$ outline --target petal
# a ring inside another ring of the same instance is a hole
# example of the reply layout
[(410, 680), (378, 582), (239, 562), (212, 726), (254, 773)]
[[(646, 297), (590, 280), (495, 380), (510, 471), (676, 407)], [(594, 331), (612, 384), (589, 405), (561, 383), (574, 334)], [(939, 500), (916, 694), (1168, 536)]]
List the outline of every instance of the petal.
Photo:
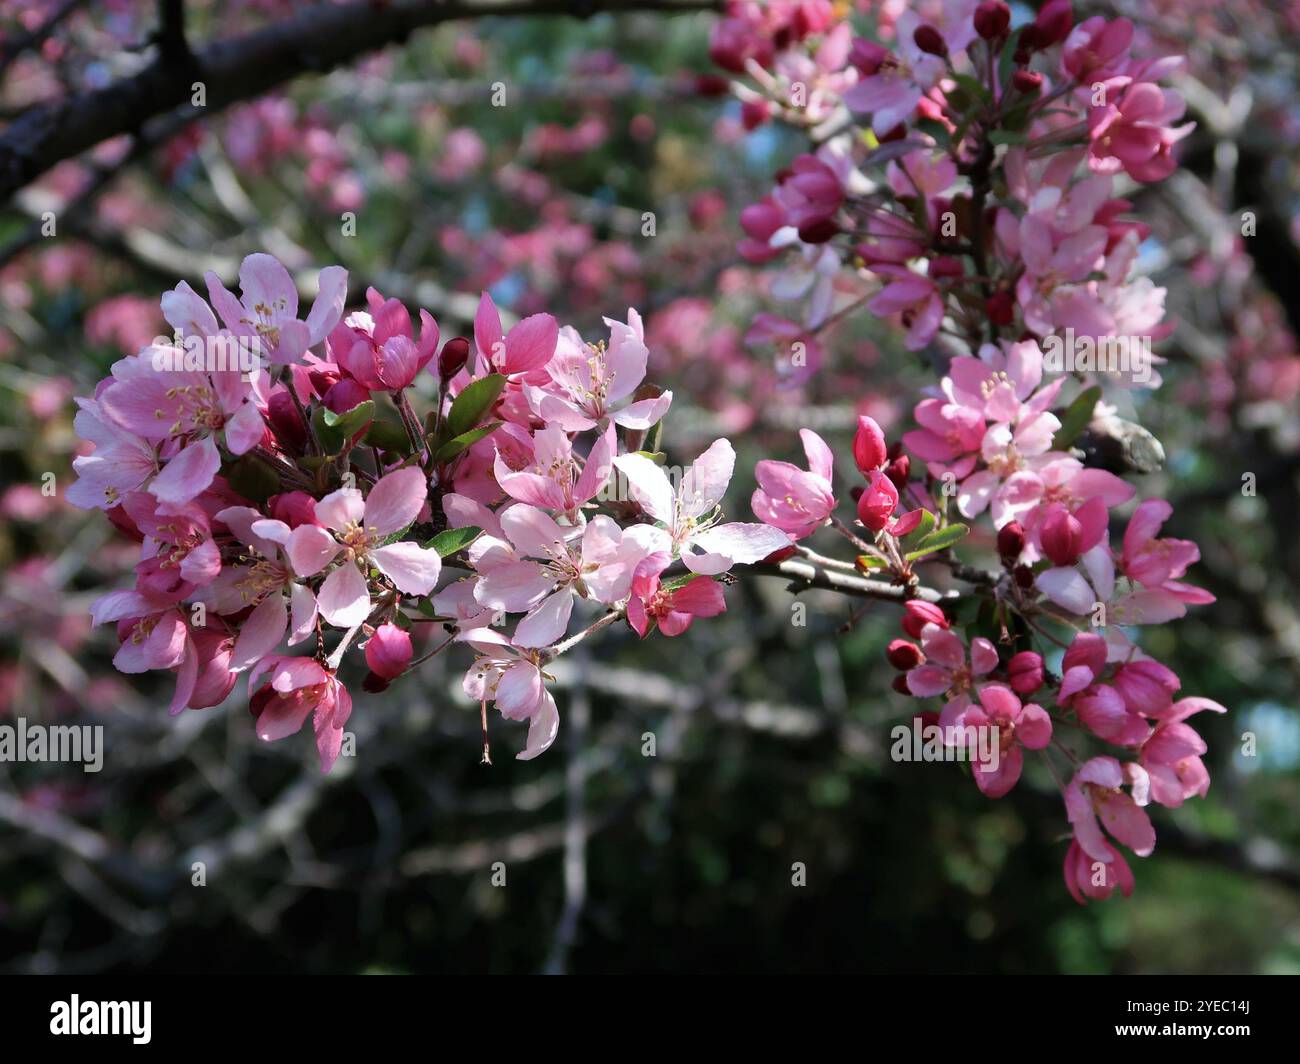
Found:
[(271, 594), (258, 605), (244, 622), (234, 646), (229, 666), (232, 672), (243, 671), (273, 651), (285, 634), (288, 622), (288, 614), (282, 594), (277, 591)]
[(175, 505), (186, 503), (194, 499), (210, 486), (220, 468), (221, 462), (220, 454), (214, 441), (208, 436), (198, 442), (189, 444), (167, 463), (160, 474), (152, 480), (148, 491), (161, 501)]
[(671, 525), (674, 518), (674, 495), (672, 487), (663, 469), (645, 456), (638, 454), (627, 454), (613, 459), (613, 464), (626, 479), (632, 501), (637, 502), (653, 519)]
[[(409, 466), (384, 475), (370, 491), (364, 507), (364, 522), (367, 529), (374, 529), (379, 536), (388, 536), (408, 526), (417, 518), (427, 499), (426, 475), (417, 467)], [(318, 517), (321, 509), (318, 503)]]
[(333, 492), (316, 502), (315, 509), (316, 518), (322, 524), (332, 529), (341, 531), (351, 524), (360, 524), (365, 514), (366, 504), (361, 492), (354, 488), (343, 488)]
[(413, 542), (400, 542), (371, 550), (368, 556), (371, 562), (401, 591), (406, 594), (423, 596), (429, 594), (437, 584), (441, 570), (441, 558), (436, 550), (424, 548)]
[(548, 596), (520, 621), (515, 632), (514, 641), (517, 646), (528, 648), (548, 646), (562, 638), (567, 630), (573, 603), (574, 594), (571, 588), (565, 587)]
[(337, 627), (350, 628), (364, 622), (370, 611), (370, 600), (365, 578), (355, 564), (346, 561), (326, 577), (318, 597), (318, 606), (321, 616), (329, 623)]
[(300, 525), (290, 533), (286, 552), (294, 571), (298, 576), (309, 577), (318, 573), (335, 558), (343, 548), (326, 530), (316, 525)]

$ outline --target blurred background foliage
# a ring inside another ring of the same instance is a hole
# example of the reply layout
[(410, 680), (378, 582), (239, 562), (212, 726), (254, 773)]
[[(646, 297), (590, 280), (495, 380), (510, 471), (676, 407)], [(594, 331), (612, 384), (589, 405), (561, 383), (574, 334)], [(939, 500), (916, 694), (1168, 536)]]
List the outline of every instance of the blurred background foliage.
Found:
[[(90, 630), (87, 604), (105, 588), (126, 585), (136, 549), (103, 520), (41, 493), (43, 473), (71, 482), (73, 395), (87, 394), (115, 360), (163, 330), (158, 294), (211, 268), (229, 280), (244, 253), (268, 249), (309, 282), (321, 264), (345, 264), (354, 306), (368, 284), (436, 314), (446, 336), (465, 331), (481, 288), (515, 315), (546, 309), (590, 336), (632, 304), (646, 314), (653, 380), (675, 390), (664, 446), (679, 464), (725, 433), (741, 454), (727, 512), (743, 521), (756, 458), (798, 455), (797, 427), (816, 427), (844, 457), (856, 412), (871, 412), (894, 434), (906, 426), (911, 397), (935, 375), (885, 324), (854, 316), (824, 337), (818, 364), (799, 373), (761, 336), (745, 339), (757, 313), (777, 308), (763, 273), (737, 263), (737, 214), (803, 146), (795, 134), (767, 127), (749, 134), (707, 61), (708, 14), (483, 20), (416, 34), (407, 45), (196, 124), (124, 166), (121, 143), (47, 174), (0, 217), (0, 719), (104, 725), (108, 753), (99, 775), (60, 765), (0, 765), (0, 968), (17, 971), (453, 971), (1300, 972), (1299, 482), (1297, 169), (1296, 10), (1246, 2), (1229, 12), (1198, 2), (1149, 4), (1149, 24), (1165, 44), (1189, 51), (1187, 98), (1200, 127), (1187, 146), (1185, 171), (1136, 197), (1155, 229), (1143, 252), (1180, 326), (1164, 347), (1166, 385), (1139, 410), (1169, 459), (1139, 490), (1174, 502), (1170, 533), (1200, 542), (1204, 562), (1192, 573), (1220, 602), (1144, 635), (1144, 648), (1230, 713), (1196, 722), (1210, 745), (1209, 798), (1156, 814), (1157, 851), (1135, 864), (1136, 896), (1080, 909), (1060, 881), (1066, 823), (1050, 777), (1033, 767), (1008, 799), (985, 801), (959, 766), (891, 762), (888, 730), (911, 715), (882, 653), (898, 624), (894, 608), (810, 594), (802, 627), (779, 581), (746, 581), (728, 590), (729, 613), (670, 642), (619, 629), (556, 667), (562, 736), (540, 761), (513, 762), (522, 732), (493, 719), (494, 766), (478, 765), (478, 712), (458, 690), (466, 659), (439, 657), (380, 696), (357, 694), (357, 755), (320, 778), (310, 742), (257, 743), (241, 683), (224, 707), (167, 718), (165, 683), (114, 672), (112, 632)], [(12, 63), (0, 98), (9, 114), (54, 92), (129, 71), (152, 24), (153, 4), (120, 2), (68, 19), (51, 45)], [(271, 21), (293, 4), (190, 4), (197, 38)], [(33, 238), (31, 220), (53, 204), (61, 223), (55, 239)], [(8, 33), (34, 5), (0, 2)], [(1256, 237), (1240, 236), (1244, 210), (1260, 218)], [(207, 886), (191, 885), (193, 861), (206, 863)], [(1257, 757), (1241, 755), (1244, 732), (1257, 735)], [(505, 862), (506, 887), (492, 885), (493, 862)]]

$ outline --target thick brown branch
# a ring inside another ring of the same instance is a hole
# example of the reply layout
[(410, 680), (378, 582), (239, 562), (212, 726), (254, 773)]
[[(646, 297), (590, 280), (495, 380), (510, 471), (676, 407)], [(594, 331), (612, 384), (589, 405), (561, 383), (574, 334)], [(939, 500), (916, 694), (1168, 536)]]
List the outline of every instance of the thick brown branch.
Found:
[(406, 38), (417, 29), (453, 20), (496, 15), (589, 15), (609, 11), (696, 11), (718, 7), (717, 0), (593, 0), (587, 4), (570, 0), (396, 0), (380, 6), (369, 0), (337, 5), (315, 5), (272, 26), (177, 55), (174, 49), (161, 48), (157, 59), (139, 73), (97, 90), (28, 110), (0, 135), (0, 203), (62, 160), (71, 158), (116, 135), (138, 131), (153, 118), (191, 103), (197, 81), (203, 83), (204, 105), (186, 113), (193, 121), (240, 101), (255, 98), (303, 74), (324, 72)]

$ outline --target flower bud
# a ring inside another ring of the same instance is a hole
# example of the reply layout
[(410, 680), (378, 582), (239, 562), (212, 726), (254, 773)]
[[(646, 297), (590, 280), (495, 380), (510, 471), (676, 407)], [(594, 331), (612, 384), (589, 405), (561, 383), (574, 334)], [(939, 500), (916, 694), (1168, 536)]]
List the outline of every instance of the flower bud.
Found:
[(1026, 95), (1038, 92), (1041, 88), (1044, 78), (1040, 72), (1023, 69), (1017, 69), (1012, 76), (1012, 84), (1017, 91)]
[(367, 672), (362, 684), (362, 689), (369, 693), (380, 693), (387, 689), (390, 685), (390, 681), (380, 676), (373, 672)]
[(1009, 28), (1011, 13), (1007, 4), (1001, 0), (986, 0), (976, 7), (974, 18), (974, 26), (981, 39), (993, 41), (998, 40), (1005, 36)]
[(910, 696), (911, 692), (907, 686), (906, 677), (906, 673), (900, 673), (893, 678), (891, 685), (894, 691), (906, 696)]
[(365, 656), (366, 662), (371, 671), (383, 679), (391, 680), (402, 674), (411, 663), (413, 651), (409, 634), (394, 624), (387, 622), (378, 627), (367, 642), (365, 648)]
[(1024, 590), (1028, 590), (1033, 588), (1035, 584), (1035, 578), (1033, 570), (1029, 565), (1017, 565), (1013, 572), (1013, 577), (1017, 586)]
[(921, 24), (914, 32), (913, 39), (917, 48), (926, 53), (940, 57), (948, 55), (948, 47), (941, 33), (933, 26), (929, 24)]
[(1044, 681), (1044, 664), (1041, 655), (1032, 651), (1023, 651), (1012, 656), (1007, 665), (1008, 681), (1012, 689), (1020, 695), (1031, 695), (1042, 686)]
[(277, 440), (285, 450), (294, 453), (303, 453), (307, 439), (307, 430), (302, 417), (287, 388), (279, 388), (271, 392), (268, 401), (267, 420)]
[(874, 419), (866, 415), (861, 415), (858, 420), (858, 425), (853, 444), (854, 459), (860, 471), (866, 475), (884, 465), (887, 459), (887, 448), (883, 431)]
[(763, 99), (747, 100), (742, 104), (742, 125), (746, 131), (752, 131), (764, 124), (771, 116), (771, 106), (770, 101)]
[(965, 269), (961, 260), (950, 256), (943, 256), (932, 259), (928, 275), (935, 280), (950, 278), (958, 278), (964, 275)]
[(993, 293), (985, 302), (985, 312), (991, 323), (1000, 327), (1008, 325), (1014, 320), (1015, 302), (1013, 295), (1008, 291), (1002, 290)]
[(1018, 522), (1012, 521), (999, 530), (997, 536), (997, 548), (999, 556), (1006, 562), (1013, 563), (1018, 560), (1024, 548), (1026, 540), (1023, 528)]
[(438, 370), (440, 378), (444, 381), (448, 381), (458, 373), (467, 363), (469, 354), (469, 341), (464, 337), (457, 336), (448, 340), (444, 345), (438, 359)]
[(304, 491), (291, 491), (272, 496), (268, 501), (268, 507), (271, 518), (281, 521), (292, 529), (305, 525), (314, 525), (318, 523), (315, 514), (315, 499)]
[(930, 622), (944, 629), (950, 628), (949, 621), (939, 606), (919, 599), (912, 599), (905, 604), (902, 625), (904, 632), (913, 638), (920, 638), (923, 627)]
[(1050, 0), (1039, 12), (1032, 26), (1034, 30), (1034, 46), (1039, 50), (1049, 48), (1065, 39), (1073, 26), (1073, 16), (1071, 0)]
[(896, 669), (905, 672), (921, 664), (925, 657), (915, 644), (903, 639), (895, 639), (887, 646), (886, 657), (890, 664)]
[(890, 54), (888, 49), (877, 43), (863, 38), (858, 38), (853, 41), (849, 54), (848, 61), (865, 78), (876, 74), (883, 62)]
[(1043, 551), (1056, 566), (1068, 566), (1076, 563), (1081, 553), (1083, 534), (1082, 526), (1078, 519), (1063, 506), (1058, 506), (1053, 509), (1044, 522), (1040, 537)]
[(840, 232), (840, 226), (831, 218), (827, 217), (814, 220), (799, 227), (798, 232), (800, 240), (807, 244), (821, 244), (827, 242)]
[(898, 488), (878, 470), (872, 470), (867, 488), (857, 502), (857, 510), (859, 519), (865, 527), (874, 532), (879, 532), (886, 527), (899, 501)]
[(903, 454), (892, 459), (884, 468), (884, 473), (895, 486), (901, 491), (906, 487), (910, 472), (910, 459), (908, 455)]

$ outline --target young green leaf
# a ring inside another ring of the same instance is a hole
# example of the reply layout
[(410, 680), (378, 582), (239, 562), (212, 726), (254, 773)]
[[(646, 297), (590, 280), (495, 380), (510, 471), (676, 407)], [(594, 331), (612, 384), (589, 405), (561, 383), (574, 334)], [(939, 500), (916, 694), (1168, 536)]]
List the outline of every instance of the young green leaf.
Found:
[(469, 526), (461, 528), (444, 530), (422, 545), (427, 549), (435, 549), (441, 557), (448, 557), (467, 547), (482, 533), (482, 529), (474, 526)]
[(472, 382), (463, 389), (453, 402), (447, 418), (447, 431), (453, 439), (477, 425), (498, 398), (506, 383), (506, 378), (500, 374), (491, 374)]

